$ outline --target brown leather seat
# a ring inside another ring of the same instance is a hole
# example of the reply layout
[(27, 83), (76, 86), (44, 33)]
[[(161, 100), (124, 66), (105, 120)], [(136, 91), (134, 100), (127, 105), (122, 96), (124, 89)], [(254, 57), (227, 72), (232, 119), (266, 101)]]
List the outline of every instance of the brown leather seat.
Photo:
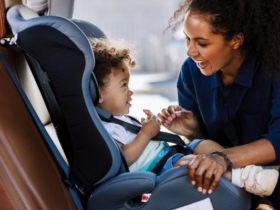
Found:
[[(36, 210), (40, 209), (61, 210), (75, 209), (75, 206), (69, 193), (62, 180), (56, 162), (50, 152), (38, 130), (25, 104), (7, 70), (6, 62), (10, 63), (13, 67), (17, 66), (10, 62), (15, 58), (11, 48), (0, 47), (0, 53), (1, 57), (0, 64), (0, 209), (7, 210), (33, 209)], [(4, 0), (0, 0), (0, 31), (1, 39), (5, 34), (5, 4)]]

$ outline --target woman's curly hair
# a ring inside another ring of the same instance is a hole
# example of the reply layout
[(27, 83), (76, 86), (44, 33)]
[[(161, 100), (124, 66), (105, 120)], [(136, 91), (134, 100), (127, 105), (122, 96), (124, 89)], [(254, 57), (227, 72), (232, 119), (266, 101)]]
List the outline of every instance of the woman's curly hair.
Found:
[(120, 43), (116, 43), (104, 38), (94, 38), (90, 40), (90, 42), (94, 53), (95, 59), (95, 64), (94, 73), (96, 77), (99, 86), (102, 87), (105, 85), (106, 81), (106, 77), (111, 73), (112, 69), (112, 68), (119, 69), (125, 71), (129, 69), (130, 68), (135, 67), (136, 63), (132, 59), (130, 55), (130, 50), (125, 46)]
[(207, 17), (212, 27), (213, 32), (223, 34), (226, 40), (230, 40), (237, 33), (243, 33), (245, 38), (243, 49), (250, 53), (253, 52), (259, 59), (266, 70), (280, 72), (280, 11), (280, 0), (183, 0), (178, 9), (174, 13), (173, 17), (169, 21), (169, 27), (174, 29), (183, 19), (186, 12), (190, 10), (199, 12)]

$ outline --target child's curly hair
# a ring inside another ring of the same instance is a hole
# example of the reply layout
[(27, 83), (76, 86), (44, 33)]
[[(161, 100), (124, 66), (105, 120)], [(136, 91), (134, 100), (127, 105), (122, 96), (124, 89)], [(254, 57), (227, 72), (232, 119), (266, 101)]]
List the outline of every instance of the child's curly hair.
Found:
[(94, 53), (95, 59), (95, 65), (94, 72), (98, 83), (101, 88), (105, 85), (105, 81), (106, 77), (107, 76), (111, 73), (112, 69), (113, 68), (120, 69), (124, 71), (128, 70), (130, 68), (135, 67), (136, 63), (132, 59), (130, 55), (130, 51), (126, 46), (119, 44), (121, 43), (116, 43), (104, 38), (94, 38), (90, 40), (92, 48)]

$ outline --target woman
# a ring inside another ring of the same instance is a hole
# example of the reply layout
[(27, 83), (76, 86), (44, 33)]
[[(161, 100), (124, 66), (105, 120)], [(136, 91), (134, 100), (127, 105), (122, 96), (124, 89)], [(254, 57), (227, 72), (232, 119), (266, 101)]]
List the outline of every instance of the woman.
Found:
[[(237, 168), (253, 164), (259, 165), (274, 164), (280, 165), (280, 24), (280, 0), (185, 0), (174, 14), (173, 21), (184, 15), (183, 23), (187, 46), (187, 53), (189, 57), (183, 64), (177, 84), (178, 92), (179, 106), (170, 106), (162, 111), (158, 116), (164, 126), (173, 131), (191, 138), (202, 138), (213, 140), (226, 148), (207, 155), (200, 155), (194, 160), (189, 163), (189, 174), (193, 184), (195, 184), (199, 191), (211, 193), (214, 189), (221, 175), (232, 167)], [(276, 209), (280, 209), (280, 180), (269, 199)], [(181, 161), (181, 165), (185, 164), (184, 157)]]

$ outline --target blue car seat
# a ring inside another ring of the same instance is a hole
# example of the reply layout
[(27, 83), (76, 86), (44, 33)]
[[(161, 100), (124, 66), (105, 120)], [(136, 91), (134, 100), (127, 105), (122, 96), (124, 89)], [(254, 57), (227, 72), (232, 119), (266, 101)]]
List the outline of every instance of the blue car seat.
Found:
[[(250, 210), (250, 196), (241, 189), (234, 186), (224, 178), (221, 179), (215, 191), (210, 195), (204, 195), (198, 192), (189, 182), (185, 166), (168, 170), (159, 176), (150, 172), (129, 172), (120, 150), (103, 126), (95, 108), (94, 104), (98, 97), (98, 88), (94, 75), (95, 59), (88, 38), (90, 36), (100, 37), (105, 35), (102, 31), (92, 24), (81, 21), (76, 21), (54, 16), (43, 16), (31, 18), (32, 11), (21, 5), (16, 5), (9, 9), (7, 18), (17, 44), (25, 53), (30, 61), (31, 67), (43, 72), (54, 97), (44, 97), (48, 100), (55, 100), (54, 106), (58, 106), (58, 118), (54, 113), (50, 113), (57, 123), (57, 132), (65, 132), (58, 137), (64, 138), (62, 142), (69, 164), (68, 184), (72, 186), (79, 192), (84, 208), (92, 210), (97, 209), (107, 210), (123, 209), (170, 210), (182, 207), (190, 209), (195, 207), (187, 205), (198, 205), (205, 201), (210, 205), (209, 209), (222, 210)], [(143, 195), (148, 195), (149, 199), (142, 202), (137, 199)], [(56, 111), (49, 105), (49, 112)], [(46, 100), (47, 105), (53, 103)], [(45, 87), (41, 87), (43, 92)], [(59, 154), (54, 154), (56, 158)]]

